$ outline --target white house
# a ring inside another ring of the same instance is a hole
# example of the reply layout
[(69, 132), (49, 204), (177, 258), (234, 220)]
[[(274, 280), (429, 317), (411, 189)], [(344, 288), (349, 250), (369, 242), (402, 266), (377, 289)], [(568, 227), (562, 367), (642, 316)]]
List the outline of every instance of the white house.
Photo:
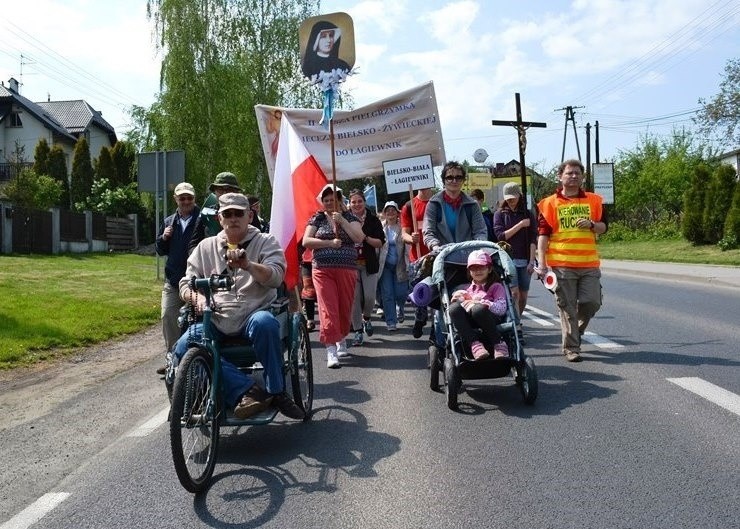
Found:
[(5, 83), (0, 83), (0, 182), (12, 178), (10, 160), (16, 161), (17, 150), (21, 148), (24, 162), (32, 163), (36, 146), (41, 138), (45, 139), (50, 146), (59, 145), (65, 151), (68, 173), (71, 173), (74, 147), (78, 139), (83, 136), (89, 141), (91, 158), (97, 158), (102, 146), (112, 147), (117, 141), (113, 127), (102, 118), (102, 114), (82, 100), (71, 101), (35, 103), (20, 95), (18, 81), (11, 77), (6, 88)]
[(740, 149), (735, 149), (735, 150), (724, 153), (720, 155), (720, 159), (721, 163), (730, 165), (734, 167), (736, 171), (736, 175), (740, 178)]

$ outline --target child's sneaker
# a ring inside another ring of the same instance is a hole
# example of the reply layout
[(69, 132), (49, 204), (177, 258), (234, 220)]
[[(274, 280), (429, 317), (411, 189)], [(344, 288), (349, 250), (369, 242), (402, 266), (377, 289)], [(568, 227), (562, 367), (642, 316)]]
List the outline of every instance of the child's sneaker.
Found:
[(502, 341), (494, 345), (494, 359), (504, 358), (509, 356), (508, 345)]
[(474, 341), (471, 345), (471, 350), (474, 360), (479, 360), (487, 358), (490, 356), (489, 353), (483, 344), (479, 341)]

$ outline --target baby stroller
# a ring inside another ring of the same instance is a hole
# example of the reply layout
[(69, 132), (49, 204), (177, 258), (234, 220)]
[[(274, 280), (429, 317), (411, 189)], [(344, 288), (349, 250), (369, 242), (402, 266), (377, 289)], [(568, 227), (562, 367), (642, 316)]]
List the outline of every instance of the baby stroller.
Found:
[[(468, 241), (443, 246), (434, 261), (431, 278), (426, 279), (439, 296), (431, 305), (440, 305), (436, 315), (436, 338), (429, 348), (430, 388), (434, 391), (439, 391), (439, 373), (443, 372), (448, 409), (456, 410), (458, 405), (458, 394), (462, 390), (462, 380), (502, 378), (511, 373), (516, 384), (520, 389), (525, 403), (533, 404), (538, 394), (538, 379), (533, 359), (525, 355), (516, 331), (516, 315), (510, 287), (511, 277), (515, 270), (510, 256), (495, 243), (486, 241)], [(469, 282), (466, 269), (467, 257), (474, 250), (482, 250), (491, 255), (492, 265), (503, 280), (507, 303), (507, 309), (504, 322), (498, 324), (497, 329), (509, 348), (509, 358), (474, 360), (468, 346), (464, 345), (452, 323), (448, 313), (452, 293), (459, 288), (465, 288)]]

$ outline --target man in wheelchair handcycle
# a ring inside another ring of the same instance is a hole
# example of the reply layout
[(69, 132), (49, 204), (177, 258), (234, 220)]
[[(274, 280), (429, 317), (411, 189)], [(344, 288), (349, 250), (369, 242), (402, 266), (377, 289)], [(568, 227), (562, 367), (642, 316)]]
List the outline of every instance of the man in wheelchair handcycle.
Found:
[[(208, 277), (215, 274), (230, 274), (234, 284), (231, 290), (214, 292), (213, 299), (216, 309), (211, 318), (218, 340), (236, 336), (249, 339), (264, 370), (265, 388), (258, 387), (253, 378), (225, 359), (221, 359), (224, 404), (234, 408), (233, 413), (236, 418), (245, 419), (259, 413), (273, 405), (287, 417), (300, 420), (304, 419), (305, 413), (286, 392), (279, 321), (268, 308), (277, 298), (277, 289), (282, 283), (286, 269), (286, 261), (282, 248), (273, 236), (261, 233), (251, 223), (253, 213), (246, 196), (239, 193), (226, 193), (219, 198), (219, 222), (224, 230), (215, 236), (204, 239), (192, 252), (188, 260), (186, 273), (179, 285), (180, 298), (192, 305), (198, 313), (202, 313), (206, 300), (190, 287), (190, 277)], [(201, 340), (203, 324), (195, 323), (188, 328), (175, 345), (174, 351), (177, 358), (182, 359), (188, 349), (189, 344)]]

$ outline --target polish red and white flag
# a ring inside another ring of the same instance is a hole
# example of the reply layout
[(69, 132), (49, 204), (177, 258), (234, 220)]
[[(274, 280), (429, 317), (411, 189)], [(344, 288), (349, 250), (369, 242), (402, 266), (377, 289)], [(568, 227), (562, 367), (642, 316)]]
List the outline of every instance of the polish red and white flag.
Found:
[(270, 233), (276, 237), (284, 251), (288, 265), (284, 282), (289, 290), (299, 284), (300, 260), (298, 253), (298, 243), (302, 239), (308, 220), (321, 208), (316, 198), (328, 181), (314, 157), (307, 151), (285, 113), (282, 116), (273, 183), (273, 189), (270, 226)]

